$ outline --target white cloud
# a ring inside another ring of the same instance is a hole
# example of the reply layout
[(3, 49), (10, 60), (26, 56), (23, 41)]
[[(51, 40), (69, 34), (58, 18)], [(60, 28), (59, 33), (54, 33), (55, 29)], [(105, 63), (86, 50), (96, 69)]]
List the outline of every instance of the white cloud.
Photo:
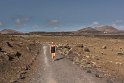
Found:
[(28, 20), (27, 18), (17, 18), (15, 21), (15, 25), (20, 26), (26, 23)]
[(33, 25), (32, 28), (34, 30), (42, 28), (38, 25)]
[(117, 27), (119, 28), (117, 29), (124, 30), (124, 25), (122, 25)]
[(117, 24), (115, 23), (113, 23), (112, 26), (117, 26)]
[(120, 30), (124, 30), (124, 25), (120, 25), (114, 24), (112, 26)]
[(25, 25), (26, 25), (27, 22), (30, 21), (30, 17), (26, 16), (10, 16), (12, 17), (8, 17), (13, 21), (13, 24), (17, 27), (15, 28), (19, 28)]
[(112, 22), (112, 26), (121, 30), (124, 30), (124, 21), (122, 20), (116, 20)]
[(59, 27), (54, 27), (54, 31), (55, 30), (59, 29)]
[(50, 19), (52, 20), (48, 20), (48, 25), (51, 26), (58, 26), (60, 22), (59, 21), (58, 19)]
[(4, 26), (4, 24), (1, 20), (0, 22), (0, 26)]
[(90, 27), (95, 27), (100, 25), (100, 23), (96, 21), (93, 21), (90, 25)]
[(113, 22), (118, 24), (119, 23), (123, 23), (124, 21), (122, 20), (116, 20)]
[(95, 21), (91, 24), (96, 25), (100, 24), (98, 23), (100, 22)]
[(58, 23), (59, 21), (56, 19), (52, 19), (54, 20), (50, 20), (50, 22), (54, 23)]
[(20, 25), (22, 22), (20, 18), (17, 18), (15, 21), (16, 26), (17, 25)]
[(123, 25), (124, 25), (124, 21), (122, 20), (116, 20), (112, 22), (112, 26)]

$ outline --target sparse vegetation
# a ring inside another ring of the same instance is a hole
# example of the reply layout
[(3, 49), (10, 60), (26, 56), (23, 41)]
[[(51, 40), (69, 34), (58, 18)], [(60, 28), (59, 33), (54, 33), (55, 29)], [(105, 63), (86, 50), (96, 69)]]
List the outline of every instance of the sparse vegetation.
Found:
[[(24, 72), (31, 69), (31, 66), (36, 58), (32, 58), (36, 56), (34, 55), (40, 53), (38, 52), (37, 43), (46, 43), (48, 44), (52, 42), (53, 40), (57, 46), (57, 50), (59, 50), (61, 54), (66, 56), (66, 58), (70, 59), (74, 63), (78, 65), (85, 70), (86, 70), (87, 73), (94, 73), (95, 76), (99, 78), (101, 78), (106, 77), (110, 79), (111, 76), (112, 80), (114, 78), (123, 80), (124, 78), (124, 60), (123, 56), (124, 48), (124, 39), (116, 39), (112, 37), (110, 38), (101, 38), (103, 37), (98, 38), (94, 37), (76, 36), (50, 36), (32, 35), (22, 35), (18, 36), (1, 36), (2, 39), (0, 39), (1, 44), (0, 45), (0, 61), (2, 61), (0, 64), (1, 69), (0, 71), (3, 71), (0, 73), (8, 73), (5, 71), (9, 66), (10, 68), (8, 71), (12, 72), (10, 67), (15, 68), (16, 69), (19, 75), (18, 77), (21, 79), (25, 79), (26, 75), (26, 73), (20, 72), (20, 70), (24, 71)], [(10, 78), (12, 79), (9, 79), (7, 80), (19, 81), (15, 78)], [(8, 46), (9, 45), (5, 42), (10, 42), (8, 43), (14, 47)], [(3, 76), (1, 77), (6, 79), (8, 78), (3, 75)], [(24, 66), (21, 62), (21, 61), (26, 64)], [(9, 73), (6, 75), (10, 76)]]
[[(39, 50), (39, 46), (41, 46), (37, 44), (39, 43), (33, 43), (33, 41), (31, 40), (24, 39), (21, 37), (15, 36), (1, 35), (0, 38), (0, 83), (13, 83), (18, 82), (22, 79), (25, 79), (27, 77), (26, 73), (28, 69), (29, 71), (29, 65), (31, 68), (31, 66), (36, 58), (38, 54), (37, 54)], [(34, 45), (29, 48), (32, 49), (34, 50), (29, 51), (28, 49), (27, 51), (27, 46), (32, 44)]]
[[(118, 78), (119, 79), (123, 80), (124, 78), (124, 70), (123, 72), (124, 65), (123, 67), (124, 61), (123, 54), (124, 44), (123, 39), (105, 38), (107, 39), (101, 38), (96, 38), (80, 36), (72, 36), (74, 37), (69, 36), (67, 37), (61, 37), (60, 39), (67, 40), (65, 41), (58, 41), (59, 39), (59, 37), (56, 42), (57, 43), (61, 43), (68, 44), (71, 48), (72, 49), (68, 54), (67, 58), (68, 58), (73, 61), (73, 62), (81, 67), (87, 71), (88, 72), (93, 73), (97, 76), (96, 77), (102, 78), (100, 77), (108, 77), (108, 78), (112, 77), (112, 79)], [(94, 72), (94, 70), (97, 71), (97, 72)], [(61, 47), (61, 48), (65, 49), (62, 47)], [(100, 73), (97, 73), (98, 71)], [(67, 41), (68, 41), (69, 42), (65, 42)], [(120, 51), (122, 52), (117, 52)]]

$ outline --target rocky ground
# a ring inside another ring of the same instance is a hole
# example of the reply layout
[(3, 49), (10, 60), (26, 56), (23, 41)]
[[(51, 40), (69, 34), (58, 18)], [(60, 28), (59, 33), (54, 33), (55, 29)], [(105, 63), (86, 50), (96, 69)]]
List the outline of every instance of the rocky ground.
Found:
[(70, 38), (68, 38), (67, 43), (64, 44), (59, 46), (59, 51), (60, 49), (61, 54), (65, 55), (65, 56), (76, 64), (80, 66), (84, 71), (85, 69), (87, 73), (93, 73), (96, 77), (101, 78), (106, 78), (107, 81), (108, 79), (108, 83), (116, 83), (114, 82), (120, 83), (124, 83), (124, 51), (124, 43), (123, 39), (105, 39), (93, 38), (77, 37), (73, 39), (72, 40), (70, 36)]
[[(105, 78), (107, 81), (107, 83), (124, 83), (124, 58), (124, 39), (120, 39), (108, 38), (98, 38), (79, 36), (40, 36), (36, 35), (32, 36), (26, 36), (22, 35), (24, 36), (0, 36), (0, 79), (0, 83), (14, 83), (23, 82), (20, 80), (26, 79), (30, 76), (28, 76), (30, 71), (30, 73), (34, 71), (37, 65), (34, 66), (33, 63), (37, 61), (37, 57), (39, 53), (39, 49), (41, 49), (41, 47), (42, 43), (46, 43), (48, 44), (52, 42), (52, 41), (56, 43), (57, 47), (57, 50), (64, 56), (68, 59), (72, 61), (73, 61), (73, 63), (77, 65), (88, 73), (90, 73), (97, 77), (98, 78)], [(41, 44), (37, 43), (40, 42)]]
[(49, 51), (50, 49), (50, 48), (49, 44), (43, 44), (41, 48), (41, 50), (39, 56), (38, 55), (36, 62), (35, 60), (33, 67), (32, 65), (32, 69), (28, 73), (28, 78), (27, 78), (19, 82), (22, 83), (83, 83), (81, 82), (86, 83), (106, 83), (106, 80), (100, 78), (96, 78), (96, 77), (83, 71), (81, 68), (74, 64), (69, 60), (61, 55), (57, 50), (56, 55), (56, 56), (54, 60), (55, 60), (54, 62), (51, 58), (51, 55)]
[(38, 43), (32, 42), (34, 41), (27, 40), (22, 37), (6, 36), (1, 35), (0, 38), (0, 83), (17, 83), (21, 80), (26, 78), (26, 75), (30, 69), (33, 64), (33, 63), (35, 60), (39, 52), (39, 47)]

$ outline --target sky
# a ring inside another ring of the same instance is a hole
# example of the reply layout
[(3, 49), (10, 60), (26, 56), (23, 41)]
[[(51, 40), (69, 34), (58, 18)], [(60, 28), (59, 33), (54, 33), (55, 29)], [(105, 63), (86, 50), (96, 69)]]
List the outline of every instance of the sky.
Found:
[(5, 29), (13, 29), (22, 32), (41, 31), (55, 32), (56, 31), (73, 31), (81, 29), (87, 27), (92, 27), (104, 25), (108, 25), (113, 26), (118, 29), (124, 30), (124, 0), (0, 0), (0, 30)]

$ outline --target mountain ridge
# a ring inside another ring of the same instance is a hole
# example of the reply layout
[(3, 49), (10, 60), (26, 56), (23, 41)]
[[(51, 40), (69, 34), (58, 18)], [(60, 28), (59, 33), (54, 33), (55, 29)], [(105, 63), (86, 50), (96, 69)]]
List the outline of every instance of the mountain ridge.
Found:
[(113, 27), (114, 26), (103, 25), (105, 26), (98, 26), (94, 28), (97, 30), (102, 32), (111, 33), (115, 33), (120, 31), (118, 29)]
[(19, 32), (15, 30), (11, 29), (4, 29), (0, 31), (0, 34), (22, 34), (22, 32)]

